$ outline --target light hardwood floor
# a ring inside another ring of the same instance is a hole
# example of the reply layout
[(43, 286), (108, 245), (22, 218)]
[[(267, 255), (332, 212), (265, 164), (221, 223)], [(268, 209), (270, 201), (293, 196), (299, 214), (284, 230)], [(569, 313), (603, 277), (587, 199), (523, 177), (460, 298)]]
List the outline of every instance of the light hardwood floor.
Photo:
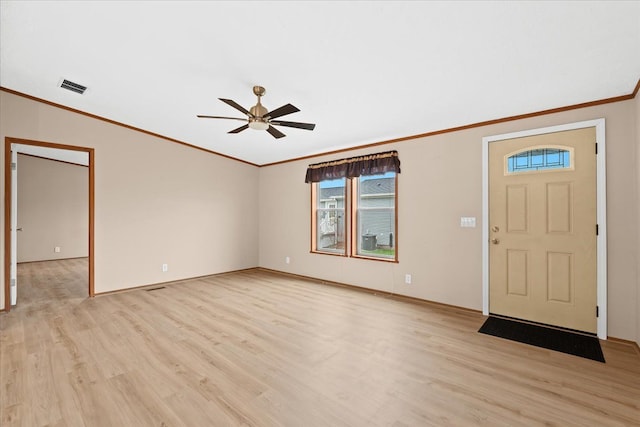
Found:
[(603, 342), (606, 365), (477, 333), (484, 319), (479, 313), (428, 304), (418, 304), (257, 270), (178, 282), (157, 290), (137, 290), (87, 299), (86, 259), (19, 265), (20, 303), (10, 314), (0, 314), (0, 425), (5, 426), (320, 426), (534, 426), (538, 425), (621, 426), (640, 425), (640, 357), (633, 346), (617, 342)]

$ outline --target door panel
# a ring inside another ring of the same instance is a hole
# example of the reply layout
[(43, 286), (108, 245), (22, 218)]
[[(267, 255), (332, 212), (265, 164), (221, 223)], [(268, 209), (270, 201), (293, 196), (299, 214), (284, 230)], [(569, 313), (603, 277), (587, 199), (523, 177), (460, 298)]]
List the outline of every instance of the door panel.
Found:
[(507, 185), (507, 198), (506, 202), (507, 214), (507, 229), (509, 233), (520, 232), (526, 233), (528, 230), (527, 226), (528, 222), (527, 189), (527, 185)]
[(547, 217), (547, 233), (566, 234), (571, 233), (572, 225), (572, 208), (573, 204), (572, 189), (572, 183), (551, 183), (547, 184), (546, 193)]
[(507, 249), (507, 291), (509, 295), (528, 296), (529, 292), (528, 279), (528, 251), (523, 250)]
[(597, 327), (596, 310), (596, 182), (595, 127), (499, 141), (489, 144), (489, 221), (490, 225), (489, 276), (489, 311), (493, 313), (594, 333)]
[(573, 273), (573, 257), (571, 253), (548, 252), (547, 255), (547, 300), (556, 302), (571, 303), (573, 292), (572, 290), (574, 283), (572, 279)]

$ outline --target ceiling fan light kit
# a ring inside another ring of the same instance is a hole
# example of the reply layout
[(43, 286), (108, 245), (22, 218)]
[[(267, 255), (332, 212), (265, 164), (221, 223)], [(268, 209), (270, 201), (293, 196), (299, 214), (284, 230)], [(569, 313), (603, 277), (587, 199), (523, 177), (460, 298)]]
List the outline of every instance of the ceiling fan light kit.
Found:
[(267, 130), (269, 126), (269, 124), (263, 121), (261, 121), (254, 119), (249, 119), (249, 125), (248, 123), (249, 128), (256, 130)]
[(234, 101), (229, 99), (219, 98), (219, 99), (247, 116), (246, 118), (227, 117), (221, 116), (197, 115), (198, 118), (205, 118), (228, 119), (245, 121), (246, 124), (227, 133), (238, 133), (248, 128), (256, 130), (265, 130), (275, 138), (281, 138), (287, 136), (272, 126), (282, 126), (310, 130), (315, 129), (315, 124), (274, 120), (279, 117), (300, 111), (298, 108), (290, 104), (284, 105), (270, 112), (261, 104), (261, 98), (266, 92), (265, 88), (260, 86), (253, 86), (253, 92), (258, 98), (257, 103), (248, 110), (243, 107)]

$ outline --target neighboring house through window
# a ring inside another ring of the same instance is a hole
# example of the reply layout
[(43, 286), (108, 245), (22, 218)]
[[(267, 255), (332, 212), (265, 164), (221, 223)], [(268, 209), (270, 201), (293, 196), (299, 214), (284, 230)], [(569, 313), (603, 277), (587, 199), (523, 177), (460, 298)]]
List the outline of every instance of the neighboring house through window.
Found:
[(396, 230), (396, 174), (391, 171), (383, 175), (363, 176), (353, 179), (353, 220), (354, 224), (353, 231), (352, 255), (370, 257), (390, 259), (396, 260), (395, 240)]
[(346, 179), (323, 181), (313, 185), (315, 195), (314, 199), (316, 208), (314, 218), (315, 228), (315, 251), (341, 254), (345, 254), (346, 249), (345, 238), (345, 231), (346, 221), (345, 212), (346, 190)]

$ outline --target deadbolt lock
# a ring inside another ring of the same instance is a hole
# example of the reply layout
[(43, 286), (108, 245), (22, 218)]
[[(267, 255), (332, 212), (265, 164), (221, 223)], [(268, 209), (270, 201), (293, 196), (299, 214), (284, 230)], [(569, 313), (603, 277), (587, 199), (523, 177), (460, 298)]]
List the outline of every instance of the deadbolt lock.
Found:
[(497, 226), (492, 226), (491, 229), (492, 232), (499, 232), (499, 227)]

